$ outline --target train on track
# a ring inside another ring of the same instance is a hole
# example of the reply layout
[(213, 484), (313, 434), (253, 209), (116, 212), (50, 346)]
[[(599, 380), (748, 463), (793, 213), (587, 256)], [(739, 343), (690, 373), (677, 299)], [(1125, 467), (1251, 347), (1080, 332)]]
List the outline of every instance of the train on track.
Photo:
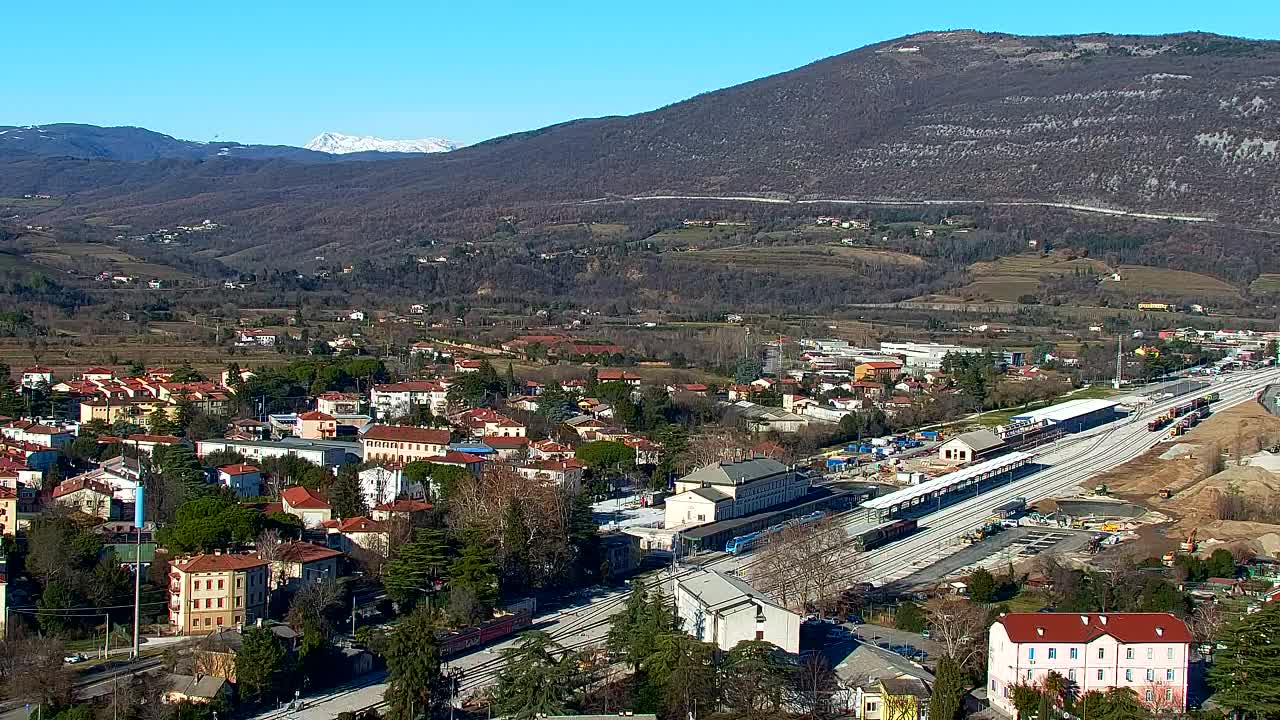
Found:
[(772, 535), (788, 528), (813, 524), (825, 517), (826, 513), (822, 511), (816, 511), (806, 515), (788, 520), (783, 522), (755, 532), (733, 538), (726, 542), (724, 551), (733, 556), (747, 551), (755, 547)]
[(488, 644), (494, 641), (524, 630), (530, 627), (532, 615), (528, 608), (521, 608), (512, 613), (469, 628), (447, 634), (440, 639), (442, 654), (447, 657), (456, 655)]
[[(1177, 406), (1148, 422), (1148, 429), (1152, 432), (1160, 431), (1176, 423), (1174, 435), (1179, 435), (1183, 434), (1202, 419), (1208, 416), (1210, 405), (1220, 399), (1220, 394), (1215, 391), (1207, 395)], [(1184, 420), (1178, 421), (1186, 416)]]
[(917, 519), (912, 518), (895, 520), (864, 530), (853, 536), (852, 540), (856, 550), (863, 552), (872, 550), (899, 539), (914, 532), (918, 529)]

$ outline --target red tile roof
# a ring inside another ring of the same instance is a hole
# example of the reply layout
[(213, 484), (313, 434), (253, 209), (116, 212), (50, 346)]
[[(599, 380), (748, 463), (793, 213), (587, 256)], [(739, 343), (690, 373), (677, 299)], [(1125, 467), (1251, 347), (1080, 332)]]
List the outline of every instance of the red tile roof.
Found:
[(246, 464), (232, 464), (219, 467), (218, 470), (229, 475), (236, 475), (256, 473), (261, 472), (258, 467)]
[(364, 439), (397, 442), (412, 442), (437, 445), (448, 445), (450, 438), (449, 430), (434, 429), (405, 426), (382, 425), (373, 425), (364, 434)]
[(483, 458), (469, 453), (454, 451), (450, 451), (441, 456), (423, 458), (423, 462), (442, 464), (467, 465), (484, 462)]
[(433, 509), (433, 504), (424, 501), (411, 499), (398, 499), (393, 501), (382, 504), (372, 508), (377, 511), (403, 513), (424, 512)]
[(131, 442), (136, 442), (160, 444), (178, 444), (182, 442), (181, 438), (175, 436), (167, 435), (133, 434), (126, 439)]
[(311, 543), (301, 542), (291, 542), (280, 546), (277, 551), (280, 560), (286, 562), (300, 563), (315, 562), (343, 555), (340, 551), (335, 550)]
[(529, 444), (529, 439), (525, 437), (486, 436), (481, 439), (485, 444), (495, 449), (515, 449), (524, 447)]
[(335, 417), (326, 413), (318, 411), (309, 411), (298, 415), (298, 420), (311, 421), (331, 421), (335, 420)]
[(6, 487), (0, 485), (0, 499), (15, 499), (17, 496), (16, 490)]
[(172, 565), (172, 569), (188, 573), (197, 573), (220, 572), (249, 569), (270, 564), (253, 554), (208, 554), (200, 555), (184, 560), (175, 561)]
[(322, 496), (303, 486), (292, 486), (284, 490), (281, 494), (282, 499), (288, 506), (299, 509), (331, 509), (331, 505)]
[(1124, 643), (1189, 643), (1193, 639), (1185, 623), (1174, 615), (1166, 613), (1010, 613), (996, 621), (1003, 625), (1012, 642), (1020, 643), (1047, 642), (1086, 643), (1104, 634)]
[(862, 365), (873, 369), (895, 369), (901, 367), (900, 363), (889, 361), (870, 361), (862, 364)]
[(53, 490), (52, 495), (55, 499), (85, 489), (89, 489), (95, 492), (109, 496), (113, 495), (113, 490), (111, 486), (82, 476), (82, 477), (71, 478), (63, 481)]
[(351, 533), (384, 532), (385, 528), (381, 524), (366, 517), (358, 516), (331, 523), (325, 523), (325, 526), (333, 528), (342, 533)]
[(418, 381), (407, 381), (390, 384), (375, 385), (374, 390), (381, 392), (444, 392), (446, 389), (441, 382), (433, 380), (422, 380)]

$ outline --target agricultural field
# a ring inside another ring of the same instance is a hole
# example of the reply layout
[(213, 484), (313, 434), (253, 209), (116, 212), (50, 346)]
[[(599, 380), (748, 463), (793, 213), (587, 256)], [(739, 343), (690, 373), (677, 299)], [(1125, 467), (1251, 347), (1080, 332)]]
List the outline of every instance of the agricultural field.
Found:
[(149, 279), (174, 280), (190, 280), (192, 276), (168, 266), (148, 262), (114, 246), (100, 243), (78, 242), (60, 242), (43, 235), (26, 235), (19, 239), (18, 246), (14, 251), (31, 263), (49, 270), (65, 272), (73, 271), (88, 276), (102, 272), (134, 276), (144, 282)]
[(1151, 294), (1154, 299), (1167, 295), (1175, 297), (1198, 296), (1238, 299), (1240, 295), (1240, 290), (1221, 280), (1210, 276), (1192, 272), (1162, 268), (1126, 265), (1118, 268), (1122, 280), (1104, 282), (1104, 288), (1120, 290), (1134, 295), (1146, 293)]
[(646, 238), (642, 242), (655, 244), (664, 247), (703, 247), (730, 240), (741, 234), (750, 233), (752, 228), (748, 225), (708, 226), (685, 226), (663, 230)]
[(561, 232), (581, 229), (585, 227), (594, 239), (610, 239), (623, 236), (630, 229), (626, 224), (618, 223), (591, 223), (587, 224), (565, 224), (548, 226), (546, 230), (552, 232)]
[(1267, 273), (1262, 274), (1251, 283), (1249, 287), (1250, 291), (1254, 293), (1280, 293), (1280, 274)]
[(1004, 257), (994, 261), (975, 263), (967, 269), (973, 280), (968, 284), (950, 293), (960, 297), (984, 298), (993, 301), (1017, 302), (1022, 295), (1034, 295), (1039, 292), (1042, 278), (1067, 276), (1079, 271), (1086, 272), (1092, 275), (1101, 275), (1111, 271), (1105, 264), (1097, 260), (1086, 258), (1068, 259), (1065, 255), (1056, 254), (1042, 255), (1034, 253)]
[(840, 246), (798, 246), (776, 247), (747, 245), (728, 248), (688, 252), (681, 255), (681, 260), (689, 262), (711, 262), (726, 266), (785, 271), (840, 273), (855, 275), (862, 274), (866, 265), (878, 265), (888, 267), (922, 267), (926, 260), (917, 256), (894, 251)]

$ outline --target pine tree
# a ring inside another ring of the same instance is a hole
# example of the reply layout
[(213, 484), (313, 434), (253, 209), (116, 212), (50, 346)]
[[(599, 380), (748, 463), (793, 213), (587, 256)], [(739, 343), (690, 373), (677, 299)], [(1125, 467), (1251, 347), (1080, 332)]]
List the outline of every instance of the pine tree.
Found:
[(450, 681), (441, 671), (441, 659), (437, 636), (438, 628), (433, 613), (422, 607), (400, 623), (395, 632), (389, 634), (385, 654), (388, 672), (388, 686), (384, 697), (389, 704), (388, 717), (397, 720), (415, 720), (420, 717), (427, 718), (439, 717), (451, 698)]
[(281, 692), (288, 689), (287, 684), (289, 670), (286, 650), (276, 636), (268, 628), (248, 627), (243, 630), (242, 648), (236, 657), (237, 688), (242, 699), (250, 703), (257, 703), (275, 700)]
[(442, 574), (448, 563), (449, 551), (448, 544), (443, 532), (437, 529), (425, 528), (417, 531), (413, 541), (400, 546), (388, 564), (385, 572), (384, 583), (388, 593), (395, 602), (404, 604), (412, 602), (423, 594), (424, 588), (429, 589)]
[(506, 388), (506, 392), (508, 396), (513, 396), (517, 394), (517, 382), (513, 368), (513, 364), (509, 362), (506, 369), (506, 376), (505, 380)]
[(498, 678), (494, 707), (495, 713), (514, 720), (531, 720), (540, 716), (564, 714), (567, 702), (575, 688), (573, 680), (576, 670), (573, 656), (543, 631), (532, 631), (524, 634), (519, 645), (503, 651), (503, 666)]
[(345, 465), (340, 468), (337, 477), (329, 492), (329, 499), (335, 514), (341, 518), (349, 518), (363, 516), (368, 513), (368, 507), (361, 487), (357, 469), (355, 465)]
[(932, 698), (929, 707), (929, 720), (958, 720), (962, 717), (963, 699), (965, 691), (963, 675), (955, 660), (949, 656), (943, 656), (939, 662), (935, 678)]
[(1280, 716), (1280, 684), (1274, 680), (1280, 676), (1280, 605), (1267, 602), (1259, 612), (1244, 615), (1227, 627), (1216, 641), (1227, 646), (1215, 653), (1215, 659), (1209, 670), (1209, 681), (1217, 692), (1214, 697), (1219, 706), (1231, 710), (1233, 715), (1250, 716), (1259, 718)]
[(495, 564), (492, 560), (493, 553), (491, 549), (472, 539), (464, 547), (460, 556), (454, 560), (449, 569), (450, 587), (457, 589), (466, 589), (473, 593), (476, 601), (489, 611), (495, 606), (498, 596), (498, 578)]

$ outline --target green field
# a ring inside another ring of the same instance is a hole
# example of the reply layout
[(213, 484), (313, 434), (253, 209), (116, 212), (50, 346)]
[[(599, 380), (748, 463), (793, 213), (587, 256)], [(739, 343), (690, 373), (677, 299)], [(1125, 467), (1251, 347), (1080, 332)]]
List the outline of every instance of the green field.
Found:
[(1250, 291), (1256, 293), (1280, 293), (1280, 274), (1262, 274), (1250, 284)]
[(1081, 271), (1094, 275), (1101, 275), (1109, 271), (1106, 265), (1099, 261), (1086, 258), (1074, 258), (1053, 254), (1042, 256), (1036, 252), (1005, 257), (994, 261), (974, 263), (968, 270), (973, 280), (969, 284), (957, 289), (954, 294), (963, 297), (983, 298), (993, 301), (1018, 302), (1021, 296), (1038, 294), (1043, 277), (1061, 277)]
[(1178, 297), (1191, 295), (1196, 296), (1231, 298), (1239, 298), (1240, 290), (1225, 282), (1204, 274), (1171, 269), (1140, 266), (1120, 266), (1121, 281), (1103, 283), (1104, 289), (1118, 289), (1134, 294), (1151, 294), (1155, 303), (1163, 295)]

